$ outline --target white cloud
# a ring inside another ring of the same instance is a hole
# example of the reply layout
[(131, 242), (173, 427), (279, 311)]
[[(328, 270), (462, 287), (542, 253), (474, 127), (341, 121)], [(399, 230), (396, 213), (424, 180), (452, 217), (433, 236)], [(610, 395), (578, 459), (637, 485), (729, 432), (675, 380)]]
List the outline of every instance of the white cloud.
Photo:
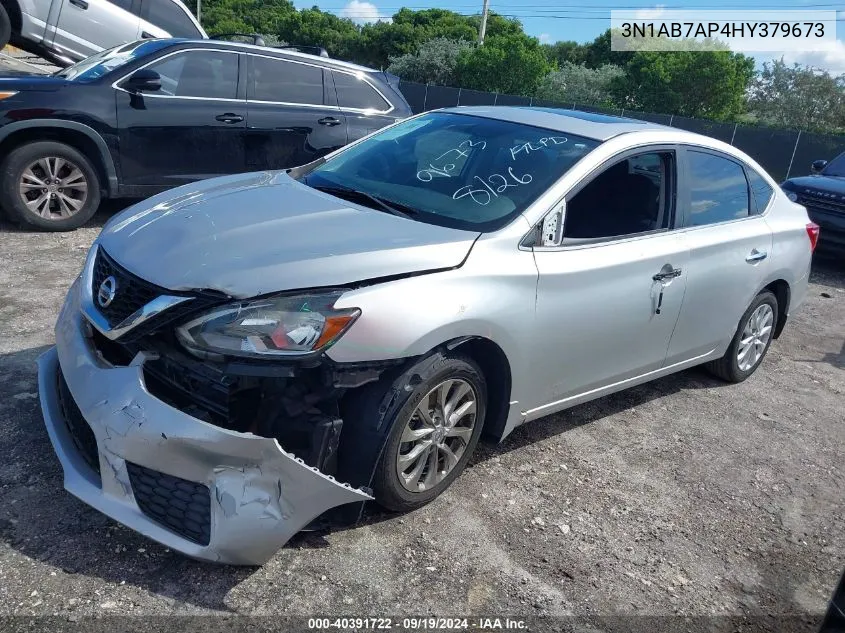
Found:
[[(845, 43), (841, 40), (831, 40), (823, 43), (824, 50), (803, 52), (797, 51), (790, 51), (783, 54), (784, 61), (790, 65), (795, 62), (828, 71), (833, 75), (845, 74)], [(820, 42), (814, 45), (821, 44)]]
[(652, 20), (658, 18), (664, 14), (666, 10), (666, 4), (659, 4), (653, 7), (637, 10), (634, 14), (635, 19), (642, 20)]
[(351, 0), (339, 13), (340, 17), (348, 18), (357, 23), (369, 23), (381, 21), (390, 21), (390, 17), (381, 15), (377, 6), (373, 3), (359, 0)]
[(549, 43), (551, 43), (552, 39), (551, 35), (547, 33), (543, 33), (539, 35), (539, 41), (544, 44)]

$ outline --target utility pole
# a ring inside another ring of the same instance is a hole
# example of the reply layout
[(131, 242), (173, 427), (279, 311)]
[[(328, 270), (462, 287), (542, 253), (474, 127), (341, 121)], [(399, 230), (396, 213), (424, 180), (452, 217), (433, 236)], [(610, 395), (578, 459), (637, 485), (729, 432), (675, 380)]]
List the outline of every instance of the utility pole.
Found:
[(488, 14), (489, 0), (484, 0), (480, 26), (479, 31), (479, 45), (483, 44), (485, 36)]
[(197, 0), (197, 9), (196, 13), (197, 21), (201, 23), (202, 15), (202, 0)]

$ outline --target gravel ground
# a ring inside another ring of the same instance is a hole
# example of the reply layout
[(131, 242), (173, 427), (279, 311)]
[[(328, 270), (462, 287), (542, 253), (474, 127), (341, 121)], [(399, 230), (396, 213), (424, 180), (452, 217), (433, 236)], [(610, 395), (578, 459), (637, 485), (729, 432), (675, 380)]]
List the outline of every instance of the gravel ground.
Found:
[(731, 616), (752, 623), (762, 615), (797, 615), (800, 630), (814, 631), (844, 565), (843, 474), (845, 447), (845, 269), (817, 261), (807, 302), (772, 348), (761, 370), (742, 385), (726, 386), (695, 369), (521, 427), (500, 446), (482, 445), (468, 470), (443, 497), (421, 510), (405, 516), (376, 516), (355, 529), (299, 535), (262, 568), (223, 567), (191, 561), (116, 524), (62, 491), (62, 473), (43, 426), (37, 400), (35, 358), (54, 342), (52, 328), (65, 291), (81, 267), (86, 250), (109, 214), (101, 211), (87, 228), (66, 234), (35, 234), (0, 224), (0, 615), (58, 615), (73, 622), (92, 614), (416, 615), (425, 614), (627, 616), (648, 615)]

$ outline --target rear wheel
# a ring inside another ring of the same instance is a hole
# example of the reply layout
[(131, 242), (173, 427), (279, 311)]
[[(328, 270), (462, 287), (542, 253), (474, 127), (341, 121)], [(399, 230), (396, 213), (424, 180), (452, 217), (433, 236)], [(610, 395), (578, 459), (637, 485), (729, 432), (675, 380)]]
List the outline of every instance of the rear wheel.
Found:
[(11, 35), (11, 22), (8, 13), (1, 3), (0, 5), (0, 50), (2, 50), (9, 42)]
[(49, 231), (63, 231), (75, 229), (87, 222), (95, 214), (100, 202), (100, 182), (93, 165), (82, 153), (65, 144), (49, 141), (40, 141), (19, 147), (10, 153), (0, 167), (0, 203), (7, 211), (11, 219), (17, 223)]
[(704, 366), (712, 373), (729, 382), (737, 383), (743, 381), (753, 374), (764, 358), (771, 343), (778, 318), (778, 304), (775, 295), (769, 291), (764, 291), (757, 296), (746, 311), (741, 319), (734, 337), (727, 351), (721, 359), (708, 363)]

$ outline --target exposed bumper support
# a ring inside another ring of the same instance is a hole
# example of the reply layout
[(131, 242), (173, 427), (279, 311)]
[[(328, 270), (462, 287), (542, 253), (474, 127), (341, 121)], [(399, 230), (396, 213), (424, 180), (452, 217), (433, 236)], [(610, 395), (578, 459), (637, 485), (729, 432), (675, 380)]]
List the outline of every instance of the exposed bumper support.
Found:
[[(144, 353), (139, 354), (129, 367), (111, 367), (94, 355), (79, 308), (77, 283), (71, 289), (56, 327), (56, 346), (39, 358), (39, 387), (42, 410), (50, 438), (63, 467), (65, 488), (84, 502), (133, 529), (173, 549), (196, 558), (234, 564), (262, 564), (296, 533), (325, 511), (341, 504), (369, 500), (373, 497), (325, 475), (283, 450), (275, 439), (226, 430), (197, 419), (170, 406), (148, 393), (143, 382)], [(135, 500), (126, 461), (208, 487), (210, 494), (210, 539), (207, 546), (199, 545), (168, 529), (143, 512)], [(55, 377), (60, 367), (75, 402), (96, 437), (101, 475), (100, 479), (81, 456), (62, 417)]]

